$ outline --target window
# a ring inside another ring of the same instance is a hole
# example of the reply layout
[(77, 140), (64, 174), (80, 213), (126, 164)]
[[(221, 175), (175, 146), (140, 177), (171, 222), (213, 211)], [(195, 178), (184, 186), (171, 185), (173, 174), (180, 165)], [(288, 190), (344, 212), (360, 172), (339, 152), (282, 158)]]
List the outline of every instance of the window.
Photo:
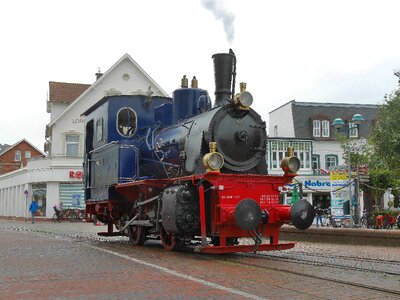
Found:
[(330, 135), (329, 128), (330, 124), (329, 126), (329, 121), (325, 120), (323, 121), (322, 122), (322, 137), (329, 137)]
[(313, 136), (315, 137), (319, 137), (321, 136), (320, 121), (318, 120), (314, 120), (313, 123)]
[(311, 167), (311, 146), (310, 142), (293, 142), (292, 145), (294, 151), (294, 155), (300, 159), (300, 168), (303, 169), (310, 169)]
[(319, 170), (320, 168), (320, 156), (318, 155), (313, 155), (312, 158), (312, 168), (315, 170)]
[(71, 157), (73, 157), (78, 156), (79, 142), (79, 135), (75, 134), (69, 134), (67, 135), (66, 136), (66, 156)]
[(97, 142), (99, 142), (103, 140), (103, 118), (99, 119), (96, 123), (96, 138)]
[(15, 161), (21, 161), (21, 151), (17, 150), (15, 153)]
[(287, 155), (287, 147), (292, 146), (294, 151), (294, 155), (299, 158), (300, 162), (300, 169), (311, 169), (311, 142), (291, 142), (275, 141), (271, 141), (271, 169), (280, 169), (280, 164), (282, 159)]
[(274, 142), (271, 142), (272, 165), (272, 169), (276, 169), (280, 168), (280, 163), (282, 159), (286, 156), (287, 148), (288, 147), (290, 146), (290, 143), (288, 142), (272, 141)]
[(30, 159), (31, 157), (31, 152), (29, 151), (25, 151), (25, 157), (26, 159)]
[(117, 129), (120, 134), (125, 137), (131, 137), (135, 134), (136, 130), (136, 121), (137, 123), (136, 113), (130, 108), (122, 108), (117, 114)]
[(349, 137), (353, 138), (357, 138), (358, 136), (358, 130), (357, 125), (351, 122), (349, 122)]
[(326, 155), (325, 158), (325, 169), (328, 170), (330, 169), (330, 167), (336, 166), (338, 162), (338, 158), (337, 155)]

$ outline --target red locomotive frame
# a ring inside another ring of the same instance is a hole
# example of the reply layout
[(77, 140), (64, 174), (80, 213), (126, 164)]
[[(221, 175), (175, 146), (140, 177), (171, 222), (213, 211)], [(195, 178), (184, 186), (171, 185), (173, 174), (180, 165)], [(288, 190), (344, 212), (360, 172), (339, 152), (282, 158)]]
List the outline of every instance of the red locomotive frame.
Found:
[[(297, 174), (287, 173), (283, 176), (243, 174), (227, 174), (216, 172), (208, 172), (203, 174), (166, 179), (150, 179), (115, 185), (115, 189), (126, 200), (88, 201), (86, 205), (88, 214), (96, 214), (102, 222), (108, 224), (108, 231), (100, 234), (105, 236), (120, 235), (126, 235), (121, 227), (119, 232), (113, 232), (113, 224), (118, 226), (121, 216), (123, 201), (143, 206), (145, 212), (150, 210), (161, 193), (171, 186), (184, 183), (189, 183), (197, 189), (200, 209), (200, 234), (197, 238), (198, 242), (194, 247), (194, 251), (209, 253), (222, 253), (277, 250), (288, 249), (294, 247), (295, 243), (279, 243), (279, 230), (282, 225), (290, 222), (291, 207), (280, 203), (280, 192), (285, 185), (292, 182), (293, 177)], [(262, 211), (268, 214), (268, 219), (260, 222), (255, 230), (244, 230), (235, 223), (235, 210), (239, 202), (244, 199), (252, 199), (258, 204)], [(159, 234), (164, 247), (170, 251), (176, 246), (179, 237), (173, 234), (167, 234), (163, 229), (161, 224)], [(145, 220), (135, 222), (138, 245), (143, 226), (151, 226)], [(242, 244), (232, 243), (233, 238), (253, 238), (254, 244)], [(265, 242), (261, 243), (261, 238), (269, 237), (269, 243)], [(217, 236), (218, 243), (214, 243)], [(214, 241), (210, 240), (214, 236)]]

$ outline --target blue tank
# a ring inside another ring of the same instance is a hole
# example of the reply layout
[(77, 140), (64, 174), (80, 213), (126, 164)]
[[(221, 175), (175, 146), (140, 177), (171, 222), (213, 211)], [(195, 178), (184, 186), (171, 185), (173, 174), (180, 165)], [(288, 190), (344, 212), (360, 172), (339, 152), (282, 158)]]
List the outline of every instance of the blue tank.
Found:
[(173, 124), (177, 124), (181, 120), (190, 118), (208, 110), (211, 108), (211, 100), (206, 91), (202, 89), (198, 88), (181, 88), (174, 91), (173, 96)]

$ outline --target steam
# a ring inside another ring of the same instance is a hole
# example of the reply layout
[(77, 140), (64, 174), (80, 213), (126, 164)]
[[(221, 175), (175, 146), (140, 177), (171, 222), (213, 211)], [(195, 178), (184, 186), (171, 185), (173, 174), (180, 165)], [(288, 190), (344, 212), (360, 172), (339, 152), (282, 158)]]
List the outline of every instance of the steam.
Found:
[(211, 11), (216, 19), (222, 21), (227, 41), (231, 44), (232, 44), (234, 37), (234, 21), (235, 17), (234, 14), (228, 11), (224, 8), (222, 0), (201, 0), (202, 5), (207, 9)]

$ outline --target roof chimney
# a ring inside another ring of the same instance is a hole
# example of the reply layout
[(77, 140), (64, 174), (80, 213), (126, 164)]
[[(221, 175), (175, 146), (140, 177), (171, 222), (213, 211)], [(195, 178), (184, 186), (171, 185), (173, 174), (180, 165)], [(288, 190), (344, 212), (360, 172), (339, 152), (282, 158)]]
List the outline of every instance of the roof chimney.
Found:
[(96, 78), (97, 81), (103, 74), (103, 72), (102, 74), (100, 68), (98, 68), (98, 72), (95, 74)]

